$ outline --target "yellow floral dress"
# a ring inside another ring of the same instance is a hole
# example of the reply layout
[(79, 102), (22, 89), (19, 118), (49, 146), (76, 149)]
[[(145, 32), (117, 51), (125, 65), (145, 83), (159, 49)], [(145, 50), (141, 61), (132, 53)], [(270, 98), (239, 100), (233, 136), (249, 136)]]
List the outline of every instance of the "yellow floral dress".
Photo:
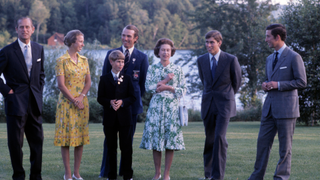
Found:
[[(71, 102), (60, 92), (56, 110), (55, 131), (54, 146), (72, 146), (74, 147), (82, 145), (90, 144), (89, 135), (89, 106), (87, 97), (83, 98), (84, 109), (80, 110)], [(67, 88), (74, 97), (80, 96), (85, 84), (85, 78), (87, 74), (90, 74), (87, 58), (78, 54), (78, 64), (74, 63), (67, 51), (65, 54), (57, 59), (55, 68), (56, 76), (65, 76), (65, 84)]]

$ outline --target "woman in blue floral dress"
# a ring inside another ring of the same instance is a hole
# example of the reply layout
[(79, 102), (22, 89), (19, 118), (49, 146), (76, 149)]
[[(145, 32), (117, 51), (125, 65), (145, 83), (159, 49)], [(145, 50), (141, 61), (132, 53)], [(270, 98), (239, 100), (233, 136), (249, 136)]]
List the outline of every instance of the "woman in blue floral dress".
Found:
[(156, 173), (152, 179), (157, 180), (161, 178), (161, 151), (165, 151), (165, 161), (164, 180), (170, 179), (169, 175), (173, 157), (175, 151), (180, 150), (184, 150), (185, 148), (179, 117), (179, 98), (183, 96), (186, 92), (185, 78), (181, 67), (174, 64), (169, 61), (170, 57), (174, 55), (175, 51), (174, 43), (169, 39), (163, 38), (158, 40), (154, 49), (154, 55), (160, 58), (160, 62), (149, 67), (147, 74), (146, 85), (146, 91), (153, 94), (147, 114), (144, 130), (140, 147), (144, 149), (153, 150), (153, 156)]

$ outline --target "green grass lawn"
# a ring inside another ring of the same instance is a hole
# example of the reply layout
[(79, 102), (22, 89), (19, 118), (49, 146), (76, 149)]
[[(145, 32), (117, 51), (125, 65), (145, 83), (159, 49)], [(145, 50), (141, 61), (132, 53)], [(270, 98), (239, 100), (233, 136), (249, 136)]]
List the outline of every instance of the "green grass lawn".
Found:
[[(229, 145), (226, 171), (225, 176), (225, 180), (246, 180), (253, 170), (256, 152), (256, 142), (259, 129), (259, 122), (233, 122), (229, 124), (227, 136)], [(292, 163), (291, 180), (316, 180), (320, 179), (320, 173), (319, 169), (320, 165), (320, 127), (310, 127), (298, 126), (295, 131), (293, 143), (293, 154)], [(183, 127), (183, 131), (186, 148), (186, 150), (175, 152), (170, 175), (172, 180), (196, 180), (203, 176), (203, 162), (202, 155), (205, 138), (203, 124), (199, 122), (194, 123), (189, 123), (189, 127)], [(81, 175), (85, 180), (98, 180), (102, 156), (104, 135), (101, 124), (90, 124), (90, 138), (91, 144), (84, 147), (83, 157), (80, 169)], [(44, 124), (44, 144), (43, 155), (42, 176), (44, 180), (56, 180), (63, 179), (64, 169), (60, 152), (60, 148), (53, 145), (54, 129), (54, 124)], [(154, 174), (154, 169), (152, 155), (152, 151), (139, 149), (144, 123), (138, 123), (133, 146), (133, 158), (134, 180), (151, 180)], [(7, 180), (11, 179), (12, 171), (7, 144), (7, 136), (6, 123), (0, 124), (0, 180)], [(276, 136), (270, 158), (265, 178), (267, 180), (271, 180), (278, 158), (278, 148), (279, 144)], [(24, 167), (28, 176), (30, 166), (29, 159), (29, 147), (26, 140), (23, 147), (24, 157)], [(73, 166), (73, 148), (71, 151), (71, 166)], [(162, 156), (162, 171), (164, 170), (164, 156)]]

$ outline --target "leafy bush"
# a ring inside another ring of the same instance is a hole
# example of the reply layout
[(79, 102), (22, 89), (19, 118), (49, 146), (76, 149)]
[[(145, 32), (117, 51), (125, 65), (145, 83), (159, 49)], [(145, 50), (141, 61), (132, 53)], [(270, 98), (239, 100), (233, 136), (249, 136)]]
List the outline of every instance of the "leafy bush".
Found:
[(96, 123), (101, 123), (103, 120), (103, 107), (97, 102), (96, 98), (90, 97), (88, 97), (89, 105), (89, 122)]
[(55, 123), (56, 108), (57, 104), (57, 98), (53, 97), (54, 96), (50, 96), (46, 98), (44, 98), (43, 103), (43, 109), (42, 118), (44, 123)]
[(202, 121), (201, 115), (201, 111), (192, 109), (188, 109), (188, 121), (191, 122)]

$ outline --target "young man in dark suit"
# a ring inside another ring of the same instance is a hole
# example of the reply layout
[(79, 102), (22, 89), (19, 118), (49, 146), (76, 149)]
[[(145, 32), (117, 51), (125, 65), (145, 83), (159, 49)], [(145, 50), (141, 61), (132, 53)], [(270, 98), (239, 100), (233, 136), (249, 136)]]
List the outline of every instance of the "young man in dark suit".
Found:
[(224, 178), (228, 145), (226, 135), (228, 125), (230, 118), (236, 115), (236, 107), (235, 96), (241, 84), (241, 69), (237, 57), (222, 51), (220, 49), (222, 42), (222, 36), (220, 32), (216, 30), (212, 30), (205, 34), (207, 53), (199, 57), (197, 60), (199, 75), (204, 88), (203, 90), (201, 108), (201, 116), (204, 122), (206, 139), (205, 140), (205, 145), (203, 154), (204, 162), (205, 179), (220, 180)]
[[(134, 45), (138, 41), (139, 35), (139, 31), (137, 27), (133, 25), (127, 25), (123, 30), (121, 35), (122, 45), (121, 47), (114, 49), (108, 51), (103, 67), (102, 71), (102, 75), (105, 75), (110, 72), (111, 68), (112, 68), (108, 58), (111, 52), (115, 50), (119, 50), (125, 54), (125, 64), (122, 73), (131, 76), (133, 84), (136, 100), (132, 106), (132, 128), (131, 133), (132, 131), (131, 137), (133, 138), (135, 132), (137, 119), (137, 115), (143, 112), (142, 97), (145, 91), (145, 86), (146, 76), (149, 64), (148, 63), (148, 59), (147, 55), (135, 48)], [(105, 142), (101, 168), (100, 177), (107, 177), (109, 169), (107, 165), (108, 158), (107, 153), (108, 150)], [(121, 166), (122, 168), (121, 162), (120, 164), (119, 175), (122, 175)]]
[(0, 50), (0, 74), (3, 73), (6, 83), (0, 77), (0, 91), (4, 98), (7, 123), (7, 128), (8, 144), (13, 171), (13, 176), (11, 177), (15, 180), (25, 180), (25, 172), (22, 164), (23, 158), (23, 154), (22, 150), (24, 134), (25, 134), (30, 148), (30, 161), (31, 165), (30, 176), (30, 180), (41, 180), (42, 149), (43, 143), (43, 135), (42, 120), (41, 116), (42, 112), (42, 96), (45, 78), (43, 65), (44, 59), (44, 52), (42, 46), (29, 40), (35, 29), (30, 18), (28, 17), (22, 17), (17, 21), (16, 30), (19, 38), (14, 42)]
[(128, 180), (132, 179), (133, 172), (131, 167), (132, 163), (132, 139), (131, 134), (133, 122), (131, 121), (132, 115), (131, 104), (133, 104), (136, 99), (134, 93), (134, 89), (132, 83), (131, 76), (121, 73), (122, 68), (123, 70), (125, 57), (120, 50), (115, 50), (110, 54), (109, 59), (110, 63), (112, 67), (111, 71), (105, 75), (101, 76), (98, 91), (98, 96), (97, 100), (104, 108), (104, 114), (103, 119), (104, 131), (107, 144), (109, 161), (108, 162), (109, 169), (108, 178), (110, 179), (117, 179), (117, 134), (119, 131), (119, 138), (122, 161), (123, 173), (123, 179)]
[(299, 104), (298, 89), (305, 88), (307, 84), (306, 73), (303, 61), (300, 55), (286, 46), (285, 42), (287, 34), (286, 33), (286, 28), (281, 24), (271, 24), (266, 29), (266, 36), (265, 40), (268, 44), (269, 47), (274, 49), (274, 53), (268, 56), (266, 62), (266, 77), (265, 82), (262, 83), (262, 89), (268, 93), (263, 106), (260, 129), (258, 137), (256, 160), (254, 168), (254, 171), (249, 178), (249, 180), (259, 180), (264, 179), (269, 156), (275, 136), (278, 132), (279, 146), (279, 154), (280, 158), (277, 165), (273, 178), (275, 180), (289, 180), (291, 169), (292, 141), (297, 117), (300, 117), (299, 108)]

